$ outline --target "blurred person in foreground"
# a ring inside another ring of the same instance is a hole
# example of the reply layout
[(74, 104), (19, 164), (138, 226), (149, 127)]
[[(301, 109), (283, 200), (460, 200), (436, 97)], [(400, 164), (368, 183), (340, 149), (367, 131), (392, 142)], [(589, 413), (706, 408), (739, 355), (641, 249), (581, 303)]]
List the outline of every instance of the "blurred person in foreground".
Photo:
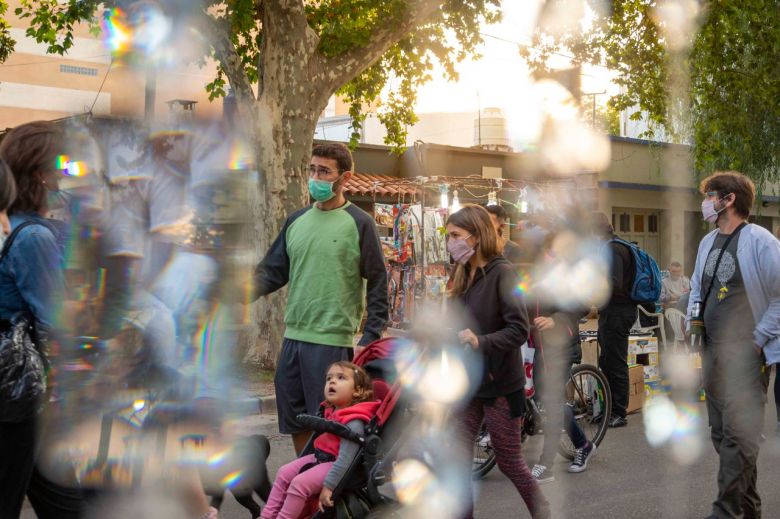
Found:
[[(11, 320), (22, 315), (29, 316), (34, 323), (37, 346), (43, 356), (47, 353), (44, 344), (55, 335), (58, 312), (64, 290), (62, 241), (59, 228), (44, 217), (52, 207), (52, 201), (58, 197), (60, 173), (57, 169), (57, 158), (62, 141), (61, 131), (50, 122), (33, 122), (15, 128), (8, 133), (0, 145), (0, 157), (12, 172), (16, 187), (16, 198), (8, 209), (11, 230), (26, 225), (18, 233), (0, 266), (0, 319)], [(43, 430), (43, 417), (35, 410), (31, 410), (29, 418), (20, 422), (0, 424), (0, 518), (14, 518), (19, 516), (25, 493), (29, 497), (39, 519), (59, 517), (77, 517), (82, 509), (82, 501), (77, 491), (57, 485), (47, 479), (34, 467), (36, 452)]]
[[(761, 517), (761, 502), (757, 490), (757, 474), (756, 465), (764, 417), (765, 383), (762, 365), (780, 363), (780, 243), (764, 228), (747, 222), (756, 195), (752, 180), (737, 172), (718, 172), (704, 179), (700, 185), (703, 219), (718, 227), (704, 237), (699, 245), (686, 320), (703, 320), (703, 372), (712, 442), (720, 458), (718, 477), (718, 495), (713, 504), (712, 518)], [(696, 306), (700, 306), (699, 315), (692, 315)]]
[(675, 307), (683, 294), (690, 292), (690, 279), (682, 274), (682, 266), (680, 262), (676, 261), (671, 261), (669, 268), (669, 276), (663, 279), (662, 282), (660, 301), (666, 308)]
[(599, 310), (598, 325), (598, 342), (601, 349), (598, 362), (608, 381), (613, 396), (609, 427), (622, 427), (627, 425), (626, 411), (629, 398), (629, 381), (627, 360), (628, 350), (628, 342), (630, 331), (637, 318), (637, 306), (630, 296), (631, 287), (634, 276), (634, 269), (631, 253), (627, 246), (613, 241), (615, 232), (606, 215), (602, 213), (595, 213), (593, 224), (593, 233), (606, 242), (609, 248), (611, 292), (607, 305)]
[[(471, 382), (478, 388), (458, 417), (461, 448), (470, 453), (483, 421), (494, 448), (499, 469), (508, 477), (522, 497), (533, 518), (546, 518), (550, 516), (549, 505), (523, 458), (521, 449), (520, 421), (525, 409), (525, 377), (521, 348), (528, 338), (529, 328), (528, 317), (523, 302), (514, 292), (519, 280), (513, 265), (502, 256), (496, 233), (488, 213), (483, 207), (474, 205), (465, 207), (449, 216), (446, 226), (448, 251), (457, 264), (452, 279), (450, 297), (463, 308), (465, 325), (458, 334), (459, 341), (483, 357), (484, 370), (480, 380)], [(467, 495), (466, 517), (473, 517), (473, 500)]]
[[(561, 438), (561, 429), (565, 430), (575, 449), (574, 458), (567, 470), (570, 474), (586, 471), (588, 463), (596, 451), (596, 446), (589, 441), (576, 421), (572, 407), (566, 403), (565, 384), (569, 378), (573, 365), (582, 362), (582, 352), (579, 333), (579, 319), (588, 314), (589, 308), (563, 309), (553, 303), (550, 295), (538, 290), (532, 279), (529, 295), (525, 300), (532, 327), (529, 342), (536, 351), (534, 358), (534, 384), (536, 396), (542, 403), (546, 411), (546, 422), (544, 427), (543, 448), (538, 460), (532, 467), (532, 474), (540, 484), (555, 481), (552, 468)], [(561, 260), (556, 253), (554, 242), (555, 234), (548, 233), (544, 240), (537, 264), (541, 269), (549, 268)]]
[(499, 242), (499, 246), (504, 257), (514, 264), (520, 263), (523, 259), (523, 255), (521, 247), (516, 243), (509, 239), (509, 229), (508, 216), (505, 209), (501, 206), (497, 205), (487, 205), (485, 208), (489, 214), (493, 225), (498, 235)]
[(309, 176), (308, 188), (314, 203), (291, 214), (264, 258), (256, 268), (254, 280), (254, 300), (289, 285), (284, 321), (286, 326), (281, 352), (277, 360), (275, 383), (280, 433), (291, 434), (296, 453), (302, 452), (311, 434), (298, 425), (296, 418), (299, 414), (316, 414), (322, 399), (322, 392), (328, 367), (335, 362), (353, 360), (353, 337), (358, 329), (366, 306), (367, 314), (363, 335), (358, 344), (359, 349), (380, 338), (388, 318), (387, 278), (382, 250), (373, 218), (345, 199), (345, 187), (352, 174), (353, 160), (349, 148), (339, 143), (315, 145), (308, 168)]

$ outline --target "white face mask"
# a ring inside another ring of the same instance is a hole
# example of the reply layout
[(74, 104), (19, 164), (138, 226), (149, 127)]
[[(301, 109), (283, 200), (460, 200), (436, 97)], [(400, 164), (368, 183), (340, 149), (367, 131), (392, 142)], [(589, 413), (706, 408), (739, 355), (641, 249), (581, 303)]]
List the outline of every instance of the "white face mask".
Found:
[[(725, 205), (720, 210), (716, 210), (715, 207), (716, 201), (705, 199), (701, 204), (701, 208), (703, 219), (709, 223), (714, 224), (717, 220), (720, 213), (726, 209)], [(730, 195), (730, 194), (717, 200), (717, 202), (720, 202)]]

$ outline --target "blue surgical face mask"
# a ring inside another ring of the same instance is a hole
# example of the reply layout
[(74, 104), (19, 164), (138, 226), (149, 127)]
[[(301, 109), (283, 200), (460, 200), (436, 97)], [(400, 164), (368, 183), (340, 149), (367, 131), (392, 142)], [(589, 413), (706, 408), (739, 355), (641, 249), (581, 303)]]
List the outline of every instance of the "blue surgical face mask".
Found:
[(333, 181), (328, 181), (311, 178), (308, 181), (308, 187), (311, 197), (318, 202), (325, 202), (337, 196), (333, 189), (335, 184), (339, 180)]

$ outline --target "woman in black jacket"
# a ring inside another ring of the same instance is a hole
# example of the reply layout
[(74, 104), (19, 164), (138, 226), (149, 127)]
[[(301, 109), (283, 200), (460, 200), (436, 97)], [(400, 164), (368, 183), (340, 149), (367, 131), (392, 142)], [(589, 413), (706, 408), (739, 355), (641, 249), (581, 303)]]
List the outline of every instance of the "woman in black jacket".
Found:
[[(467, 403), (460, 416), (462, 447), (470, 452), (483, 420), (490, 435), (499, 468), (514, 484), (534, 518), (549, 517), (549, 505), (524, 460), (521, 451), (520, 418), (523, 414), (525, 403), (524, 387), (525, 381), (521, 347), (528, 337), (528, 317), (522, 301), (515, 292), (519, 281), (513, 265), (502, 256), (488, 212), (481, 206), (468, 206), (449, 216), (447, 221), (448, 251), (457, 263), (451, 284), (450, 297), (463, 307), (468, 325), (458, 333), (460, 341), (481, 355), (484, 368), (479, 381), (473, 381), (478, 388), (474, 397)], [(473, 503), (468, 503), (467, 518), (473, 515)]]

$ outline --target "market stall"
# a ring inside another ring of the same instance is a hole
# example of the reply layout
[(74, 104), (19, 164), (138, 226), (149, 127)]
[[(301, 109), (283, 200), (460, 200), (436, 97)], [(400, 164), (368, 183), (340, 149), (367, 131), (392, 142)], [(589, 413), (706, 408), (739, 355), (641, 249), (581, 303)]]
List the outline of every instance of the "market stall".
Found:
[(379, 232), (389, 277), (390, 326), (394, 328), (408, 328), (420, 304), (424, 302), (446, 306), (446, 284), (451, 270), (445, 240), (445, 225), (448, 215), (460, 208), (461, 203), (500, 204), (516, 217), (510, 226), (515, 227), (522, 221), (544, 211), (546, 206), (570, 194), (571, 180), (564, 179), (554, 182), (537, 183), (524, 181), (473, 177), (447, 177), (441, 176), (408, 178), (374, 177), (371, 183), (372, 210)]

